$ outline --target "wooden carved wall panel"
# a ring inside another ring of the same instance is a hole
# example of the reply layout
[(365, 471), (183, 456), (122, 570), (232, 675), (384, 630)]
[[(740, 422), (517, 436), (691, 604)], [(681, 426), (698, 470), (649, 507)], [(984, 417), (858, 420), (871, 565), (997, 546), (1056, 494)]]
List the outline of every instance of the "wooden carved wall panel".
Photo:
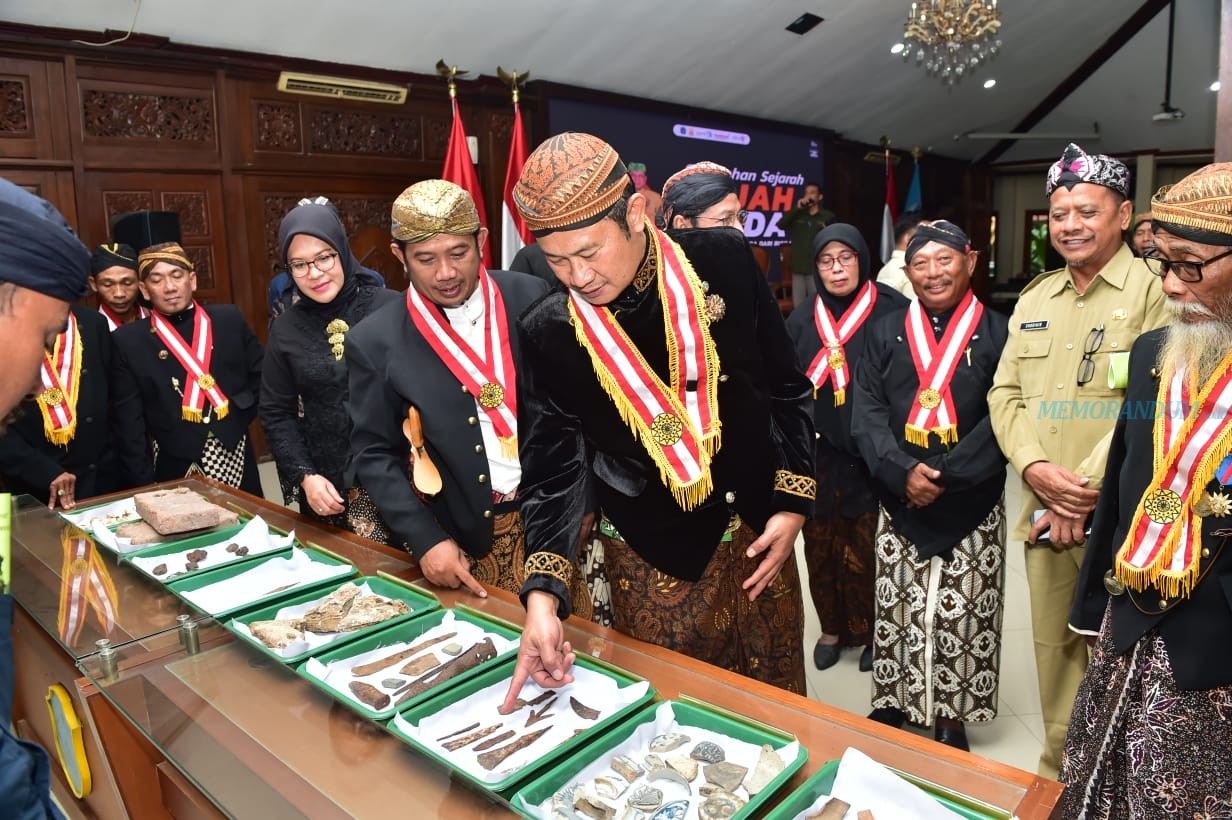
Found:
[(184, 249), (187, 256), (193, 264), (197, 279), (197, 290), (202, 291), (214, 291), (215, 283), (212, 246), (206, 245), (186, 245)]
[(424, 125), (426, 137), (425, 142), (425, 159), (443, 161), (446, 156), (452, 123), (450, 116), (437, 117), (433, 116), (424, 116)]
[(278, 151), (298, 153), (302, 152), (302, 142), (300, 128), (300, 109), (298, 105), (267, 101), (254, 101), (254, 129), (256, 136), (256, 149), (263, 151)]
[(334, 109), (314, 108), (310, 110), (308, 128), (311, 152), (315, 153), (371, 155), (417, 160), (423, 153), (419, 117), (394, 114), (366, 113), (349, 109)]
[(196, 96), (85, 89), (81, 96), (81, 108), (84, 131), (87, 136), (102, 139), (146, 140), (159, 142), (211, 144), (215, 142), (215, 116), (213, 100), (209, 95)]
[(510, 145), (514, 119), (512, 113), (498, 113), (491, 115), (489, 122), (489, 132), (492, 138), (498, 145), (505, 146)]
[(207, 197), (204, 192), (164, 192), (161, 196), (161, 206), (163, 210), (174, 211), (179, 214), (182, 237), (199, 237), (211, 235)]
[(110, 227), (114, 218), (120, 215), (136, 211), (154, 209), (154, 197), (152, 191), (117, 191), (113, 190), (103, 192), (105, 224)]
[(28, 85), (24, 78), (0, 77), (0, 132), (7, 136), (31, 136), (32, 128), (29, 114), (30, 108)]

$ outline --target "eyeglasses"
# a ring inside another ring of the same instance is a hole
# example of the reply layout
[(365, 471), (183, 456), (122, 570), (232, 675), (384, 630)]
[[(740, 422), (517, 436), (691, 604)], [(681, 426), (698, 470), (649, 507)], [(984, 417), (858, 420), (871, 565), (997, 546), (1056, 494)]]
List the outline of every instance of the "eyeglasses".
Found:
[(1166, 277), (1169, 272), (1173, 272), (1180, 281), (1188, 283), (1196, 283), (1202, 281), (1203, 275), (1203, 267), (1232, 254), (1232, 248), (1209, 259), (1200, 262), (1182, 261), (1172, 261), (1153, 254), (1147, 254), (1142, 257), (1150, 272), (1162, 278)]
[(1095, 368), (1095, 363), (1092, 357), (1102, 344), (1105, 327), (1101, 324), (1098, 328), (1092, 328), (1086, 340), (1083, 356), (1078, 366), (1077, 383), (1080, 387), (1091, 381), (1094, 376)]
[(181, 268), (174, 268), (166, 273), (152, 273), (145, 277), (144, 282), (149, 285), (158, 286), (162, 284), (164, 280), (170, 280), (177, 283), (183, 281), (189, 276), (189, 272)]
[(836, 256), (822, 256), (817, 259), (817, 263), (818, 267), (824, 270), (832, 267), (836, 262), (845, 267), (854, 263), (858, 256), (853, 252), (848, 251), (840, 253)]
[(714, 222), (720, 225), (724, 225), (742, 228), (749, 213), (745, 208), (738, 211), (725, 217), (713, 217), (698, 215), (691, 218), (695, 220), (705, 220)]
[(323, 253), (310, 261), (296, 260), (288, 263), (288, 268), (294, 278), (303, 278), (308, 275), (309, 266), (315, 267), (320, 273), (327, 273), (333, 269), (338, 253), (330, 251)]

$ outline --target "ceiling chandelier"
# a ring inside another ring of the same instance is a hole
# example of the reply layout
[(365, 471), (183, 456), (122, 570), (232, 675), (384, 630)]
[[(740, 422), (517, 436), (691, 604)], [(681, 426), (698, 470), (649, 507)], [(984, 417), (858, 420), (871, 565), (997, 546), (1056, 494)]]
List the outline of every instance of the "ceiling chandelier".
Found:
[(998, 35), (1001, 23), (996, 0), (920, 0), (912, 3), (905, 29), (902, 56), (905, 62), (914, 54), (916, 63), (923, 66), (931, 76), (939, 76), (948, 86), (958, 82), (966, 74), (971, 74), (982, 63), (996, 56), (1001, 45)]

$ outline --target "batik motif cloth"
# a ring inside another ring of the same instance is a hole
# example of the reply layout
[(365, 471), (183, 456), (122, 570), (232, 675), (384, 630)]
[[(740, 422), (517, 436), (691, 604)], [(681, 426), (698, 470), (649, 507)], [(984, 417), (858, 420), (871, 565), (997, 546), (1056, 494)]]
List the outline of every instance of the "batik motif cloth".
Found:
[[(808, 571), (810, 596), (818, 614), (823, 634), (838, 636), (838, 646), (867, 646), (872, 641), (873, 593), (876, 565), (873, 547), (878, 518), (877, 512), (869, 512), (850, 519), (836, 511), (828, 517), (815, 516), (806, 520), (803, 529), (805, 561)], [(841, 502), (836, 497), (833, 502), (837, 507)]]
[(1106, 615), (1087, 673), (1078, 691), (1064, 748), (1060, 779), (1066, 786), (1058, 816), (1084, 820), (1132, 820), (1173, 817), (1232, 820), (1232, 685), (1209, 689), (1184, 691), (1177, 689), (1165, 644), (1155, 631), (1148, 632), (1125, 655), (1116, 655)]
[(749, 526), (741, 524), (718, 546), (700, 581), (688, 582), (663, 573), (639, 557), (624, 540), (600, 530), (607, 576), (610, 580), (615, 629), (623, 633), (685, 654), (694, 658), (797, 693), (804, 694), (803, 637), (803, 605), (794, 553), (790, 556), (781, 571), (753, 603), (741, 585), (756, 569), (765, 554), (749, 559), (744, 553), (757, 536)]
[(876, 619), (874, 630), (873, 708), (891, 707), (901, 709), (911, 722), (930, 726), (936, 717), (975, 722), (991, 720), (996, 716), (1004, 594), (1006, 528), (1003, 497), (979, 526), (947, 553), (921, 561), (915, 546), (898, 532), (882, 507), (876, 535), (877, 578), (875, 585)]
[[(472, 560), (470, 571), (473, 577), (480, 582), (518, 595), (525, 580), (525, 530), (520, 513), (515, 511), (495, 516), (493, 520), (493, 536), (491, 550), (481, 558)], [(573, 605), (572, 613), (582, 620), (592, 620), (591, 597), (580, 561), (575, 563), (569, 591)]]

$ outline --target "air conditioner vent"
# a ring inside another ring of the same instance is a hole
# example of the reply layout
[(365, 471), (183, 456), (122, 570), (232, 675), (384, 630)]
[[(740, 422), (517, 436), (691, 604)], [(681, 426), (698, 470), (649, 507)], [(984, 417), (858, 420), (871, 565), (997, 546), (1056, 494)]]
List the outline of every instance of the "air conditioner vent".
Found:
[(278, 90), (285, 92), (352, 100), (396, 104), (405, 103), (409, 88), (397, 85), (316, 75), (281, 72), (278, 83)]

